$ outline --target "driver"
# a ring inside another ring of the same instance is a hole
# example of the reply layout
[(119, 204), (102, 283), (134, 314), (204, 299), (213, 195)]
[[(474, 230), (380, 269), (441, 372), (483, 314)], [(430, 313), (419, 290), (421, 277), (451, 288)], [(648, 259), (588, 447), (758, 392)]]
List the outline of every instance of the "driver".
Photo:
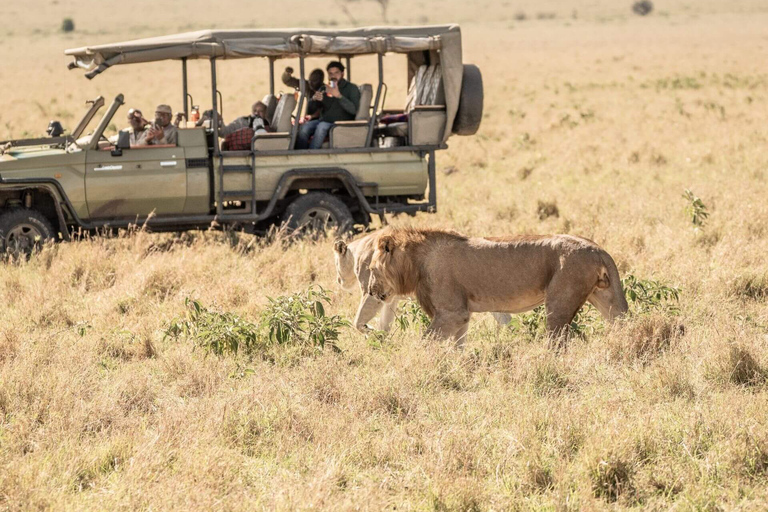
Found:
[(178, 136), (178, 128), (171, 123), (173, 112), (170, 106), (165, 104), (161, 104), (156, 108), (155, 115), (155, 121), (148, 131), (146, 138), (147, 143), (151, 145), (176, 145)]

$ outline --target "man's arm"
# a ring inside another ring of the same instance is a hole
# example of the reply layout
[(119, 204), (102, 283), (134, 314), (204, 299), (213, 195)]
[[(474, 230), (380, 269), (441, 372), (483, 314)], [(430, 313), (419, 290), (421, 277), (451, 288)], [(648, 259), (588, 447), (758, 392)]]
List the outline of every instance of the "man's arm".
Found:
[(356, 116), (359, 107), (360, 93), (358, 87), (348, 82), (348, 87), (345, 88), (345, 92), (338, 100), (344, 111), (351, 115)]
[(230, 134), (238, 130), (249, 126), (248, 118), (245, 115), (236, 119), (231, 123), (225, 126), (220, 129), (219, 134), (221, 137), (225, 137)]

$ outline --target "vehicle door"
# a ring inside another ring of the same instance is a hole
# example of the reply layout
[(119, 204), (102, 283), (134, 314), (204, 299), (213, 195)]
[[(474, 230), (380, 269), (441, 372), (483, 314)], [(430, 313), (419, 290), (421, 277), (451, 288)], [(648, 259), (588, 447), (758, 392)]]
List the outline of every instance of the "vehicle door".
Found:
[(147, 146), (123, 149), (121, 153), (110, 148), (101, 150), (89, 150), (86, 159), (86, 172), (85, 179), (86, 199), (91, 219), (106, 219), (145, 216), (153, 212), (157, 215), (181, 214), (184, 209), (187, 193), (186, 161), (183, 147), (171, 146)]

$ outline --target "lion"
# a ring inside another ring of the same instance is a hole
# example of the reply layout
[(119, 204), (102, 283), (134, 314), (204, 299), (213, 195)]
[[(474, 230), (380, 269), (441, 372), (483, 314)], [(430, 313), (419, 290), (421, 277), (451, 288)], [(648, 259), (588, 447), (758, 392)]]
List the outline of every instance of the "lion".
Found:
[(470, 315), (475, 312), (500, 311), (514, 314), (528, 311), (542, 304), (546, 307), (547, 332), (553, 339), (562, 340), (573, 318), (586, 301), (592, 303), (605, 319), (611, 322), (628, 311), (628, 307), (617, 268), (611, 256), (591, 240), (571, 235), (534, 235), (494, 238), (470, 238), (453, 231), (407, 228), (384, 231), (376, 238), (374, 251), (371, 257), (368, 295), (380, 303), (386, 303), (393, 296), (414, 295), (422, 308), (432, 321), (426, 333), (439, 338), (455, 338), (460, 345), (465, 338)]
[[(368, 294), (368, 286), (370, 275), (370, 264), (375, 248), (375, 244), (380, 232), (369, 234), (348, 244), (342, 240), (337, 240), (334, 244), (334, 258), (337, 275), (337, 282), (345, 291), (354, 292), (358, 288), (362, 294), (355, 320), (355, 328), (364, 333), (369, 329), (367, 323), (381, 310), (378, 326), (379, 330), (389, 331), (397, 310), (398, 303), (403, 297), (395, 295), (390, 296), (387, 301), (380, 301)], [(511, 314), (494, 312), (493, 316), (499, 326), (507, 325), (511, 319)]]

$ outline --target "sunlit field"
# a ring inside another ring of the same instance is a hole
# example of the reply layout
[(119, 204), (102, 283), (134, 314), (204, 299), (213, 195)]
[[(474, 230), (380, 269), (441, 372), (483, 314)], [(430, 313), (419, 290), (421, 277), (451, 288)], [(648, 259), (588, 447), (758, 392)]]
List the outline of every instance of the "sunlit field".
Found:
[[(658, 1), (648, 17), (633, 15), (630, 2), (410, 2), (391, 0), (386, 16), (391, 24), (461, 23), (465, 62), (479, 65), (485, 82), (485, 115), (478, 135), (452, 138), (438, 157), (438, 213), (388, 219), (391, 224), (450, 228), (475, 236), (529, 233), (569, 233), (593, 239), (612, 255), (631, 289), (630, 316), (611, 328), (585, 310), (565, 352), (549, 350), (538, 315), (521, 315), (499, 330), (489, 315), (474, 315), (465, 348), (422, 338), (419, 311), (409, 305), (388, 334), (363, 335), (343, 323), (353, 318), (359, 297), (338, 289), (331, 240), (297, 241), (217, 231), (154, 234), (142, 229), (79, 236), (77, 241), (48, 246), (28, 261), (0, 265), (0, 505), (2, 510), (616, 510), (765, 510), (768, 506), (768, 70), (768, 5), (758, 1)], [(42, 135), (51, 118), (72, 129), (91, 98), (125, 93), (126, 105), (116, 116), (118, 129), (128, 106), (150, 112), (160, 102), (181, 110), (181, 68), (177, 62), (117, 67), (88, 82), (79, 71), (66, 71), (65, 48), (213, 27), (350, 26), (343, 4), (361, 26), (383, 23), (378, 3), (200, 1), (115, 3), (93, 0), (32, 1), (5, 6), (0, 27), (0, 139)], [(250, 104), (268, 92), (267, 61), (241, 60), (220, 65), (225, 121), (247, 112)], [(285, 336), (269, 331), (277, 315), (287, 311), (285, 297), (325, 289), (324, 312), (308, 308), (310, 321), (327, 320), (326, 340), (304, 332)], [(387, 57), (388, 109), (403, 105), (406, 85), (404, 58)], [(190, 92), (205, 109), (211, 102), (209, 66), (203, 61), (190, 64)], [(375, 82), (375, 59), (353, 61), (353, 82)], [(63, 18), (73, 19), (75, 31), (61, 33)]]

